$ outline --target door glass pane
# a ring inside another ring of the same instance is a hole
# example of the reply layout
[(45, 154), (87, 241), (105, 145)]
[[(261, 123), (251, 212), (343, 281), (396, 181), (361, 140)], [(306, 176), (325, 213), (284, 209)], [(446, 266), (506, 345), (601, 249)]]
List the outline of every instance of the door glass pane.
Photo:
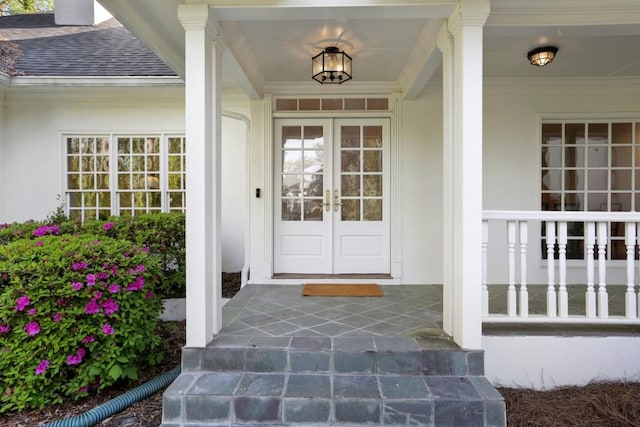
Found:
[(282, 196), (291, 197), (297, 197), (300, 193), (300, 181), (301, 175), (282, 175)]
[(364, 196), (371, 196), (378, 197), (382, 196), (382, 175), (365, 175), (363, 178)]
[(364, 199), (364, 221), (382, 221), (382, 199)]
[(341, 147), (346, 148), (358, 148), (361, 146), (360, 141), (360, 126), (341, 126)]
[(283, 126), (282, 129), (282, 148), (301, 148), (301, 139), (302, 135), (300, 126)]
[(283, 199), (281, 204), (282, 208), (282, 221), (300, 221), (301, 217), (300, 200), (298, 199)]
[(363, 151), (364, 164), (363, 171), (366, 172), (382, 172), (382, 151), (378, 150), (372, 151)]
[(282, 163), (282, 172), (291, 174), (292, 173), (302, 173), (302, 151), (297, 151), (285, 150), (282, 154), (283, 158)]
[(304, 129), (304, 145), (303, 143), (305, 149), (311, 149), (322, 150), (324, 144), (323, 137), (323, 126), (305, 126)]
[(360, 200), (346, 199), (348, 200), (342, 199), (341, 218), (342, 221), (360, 221)]
[(341, 183), (342, 195), (345, 196), (351, 197), (355, 196), (356, 197), (361, 195), (360, 190), (360, 175), (341, 175)]
[(313, 200), (304, 200), (304, 221), (322, 221), (323, 219), (322, 200), (311, 199)]
[(322, 172), (323, 165), (324, 161), (324, 155), (323, 151), (305, 150), (304, 153), (304, 171), (307, 173), (313, 173)]
[(341, 151), (341, 172), (360, 172), (360, 151), (346, 150)]
[(323, 175), (304, 175), (304, 196), (309, 197), (322, 197), (323, 191)]
[(366, 148), (378, 148), (382, 146), (382, 126), (363, 126), (364, 146)]

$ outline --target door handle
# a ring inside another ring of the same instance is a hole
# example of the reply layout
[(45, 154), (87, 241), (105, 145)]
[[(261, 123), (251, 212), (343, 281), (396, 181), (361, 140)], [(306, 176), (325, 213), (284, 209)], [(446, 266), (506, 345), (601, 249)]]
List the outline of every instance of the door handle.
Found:
[(325, 197), (325, 203), (323, 203), (323, 207), (324, 206), (326, 211), (328, 212), (330, 211), (331, 201), (331, 192), (330, 190), (326, 190)]
[(334, 211), (337, 212), (339, 211), (339, 207), (341, 206), (339, 194), (339, 190), (335, 189), (334, 192)]

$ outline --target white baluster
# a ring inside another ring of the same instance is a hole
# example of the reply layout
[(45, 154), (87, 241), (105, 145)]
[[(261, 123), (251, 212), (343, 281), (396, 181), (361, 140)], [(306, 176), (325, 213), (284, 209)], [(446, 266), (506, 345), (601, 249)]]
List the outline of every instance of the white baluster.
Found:
[(560, 317), (568, 317), (568, 295), (566, 285), (566, 258), (567, 236), (567, 221), (562, 221), (558, 223), (558, 236), (559, 258), (559, 276), (558, 299), (558, 313)]
[(517, 312), (516, 292), (515, 281), (515, 257), (516, 235), (516, 221), (507, 221), (508, 233), (508, 274), (509, 280), (508, 284), (507, 307), (507, 313), (509, 317), (515, 317)]
[(525, 221), (520, 221), (519, 224), (520, 257), (520, 269), (521, 277), (519, 294), (520, 316), (524, 317), (528, 317), (528, 301), (527, 278), (527, 255), (528, 233), (528, 223)]
[(555, 272), (555, 264), (554, 260), (556, 235), (556, 224), (552, 221), (546, 221), (546, 235), (547, 257), (547, 273), (548, 277), (547, 300), (547, 317), (557, 317), (555, 282), (554, 274)]
[(489, 303), (488, 280), (487, 281), (488, 273), (488, 250), (489, 232), (489, 228), (488, 221), (483, 220), (482, 225), (482, 292), (482, 316), (488, 316), (489, 312)]
[[(640, 317), (640, 288), (637, 294), (637, 299), (636, 303), (637, 313), (638, 317)], [(636, 241), (640, 241), (639, 237), (638, 239), (638, 234), (640, 234), (640, 227), (636, 226)], [(639, 264), (639, 269), (640, 267), (640, 262)], [(640, 273), (639, 271), (639, 275), (640, 277)]]
[(636, 222), (625, 222), (625, 235), (626, 253), (627, 257), (626, 261), (627, 273), (627, 287), (625, 297), (625, 312), (627, 318), (633, 318), (637, 317), (636, 297), (634, 287), (634, 270), (635, 256), (636, 234)]
[(608, 318), (608, 297), (606, 287), (606, 249), (608, 237), (607, 229), (608, 227), (608, 222), (598, 222), (597, 227), (598, 260), (598, 269), (599, 276), (597, 300), (598, 306), (598, 314), (600, 318)]
[(596, 318), (596, 297), (594, 289), (594, 256), (595, 234), (595, 222), (586, 222), (586, 232), (585, 236), (587, 264), (587, 289), (585, 299), (586, 318)]

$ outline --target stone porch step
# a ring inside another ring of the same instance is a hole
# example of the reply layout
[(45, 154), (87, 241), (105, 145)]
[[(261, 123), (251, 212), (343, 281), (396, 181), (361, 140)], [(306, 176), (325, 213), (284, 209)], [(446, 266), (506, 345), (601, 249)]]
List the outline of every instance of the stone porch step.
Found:
[(455, 349), (450, 342), (431, 343), (436, 349), (425, 348), (426, 344), (419, 339), (407, 337), (350, 338), (308, 337), (227, 337), (221, 338), (206, 349), (183, 349), (183, 372), (164, 394), (163, 413), (163, 426), (293, 425), (350, 425), (505, 426), (504, 400), (483, 375), (483, 352)]

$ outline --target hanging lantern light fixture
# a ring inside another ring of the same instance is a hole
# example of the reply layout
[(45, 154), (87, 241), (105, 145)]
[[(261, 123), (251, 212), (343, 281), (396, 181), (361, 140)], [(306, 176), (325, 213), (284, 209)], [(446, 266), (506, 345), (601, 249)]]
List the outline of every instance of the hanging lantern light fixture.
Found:
[(327, 47), (320, 53), (312, 58), (312, 78), (322, 84), (342, 84), (352, 78), (352, 59), (347, 53), (334, 46)]

